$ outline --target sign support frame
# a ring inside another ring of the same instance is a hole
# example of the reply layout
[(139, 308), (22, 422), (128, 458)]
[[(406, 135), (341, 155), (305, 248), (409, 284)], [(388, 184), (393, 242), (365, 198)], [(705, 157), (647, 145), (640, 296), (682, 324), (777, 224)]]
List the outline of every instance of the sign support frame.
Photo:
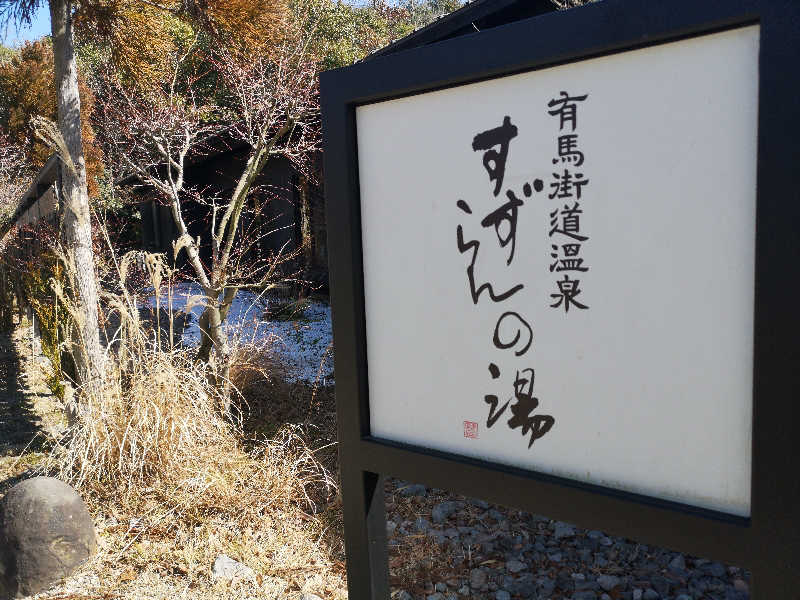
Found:
[[(800, 163), (800, 79), (793, 75), (800, 52), (800, 7), (795, 0), (727, 0), (723, 3), (679, 0), (661, 4), (645, 0), (607, 0), (578, 9), (544, 15), (432, 45), (374, 59), (321, 75), (325, 148), (324, 160), (332, 309), (334, 325), (337, 414), (349, 592), (352, 600), (389, 598), (383, 475), (393, 475), (619, 535), (743, 566), (753, 572), (752, 599), (800, 598), (800, 480), (793, 471), (800, 460), (800, 444), (792, 426), (800, 420), (800, 352), (800, 313), (795, 306), (800, 293), (800, 192), (791, 183)], [(753, 385), (752, 511), (746, 518), (372, 437), (370, 433), (364, 287), (355, 109), (362, 105), (664, 43), (754, 24), (760, 26), (754, 354)]]

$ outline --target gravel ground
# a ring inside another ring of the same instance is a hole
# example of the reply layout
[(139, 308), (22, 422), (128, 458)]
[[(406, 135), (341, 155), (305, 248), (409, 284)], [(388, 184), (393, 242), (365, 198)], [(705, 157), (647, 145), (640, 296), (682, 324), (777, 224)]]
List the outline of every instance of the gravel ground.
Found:
[(458, 599), (491, 600), (529, 599), (536, 600), (745, 600), (749, 598), (749, 573), (739, 568), (579, 528), (569, 524), (476, 500), (456, 496), (398, 480), (387, 482), (387, 526), (394, 600), (454, 600)]

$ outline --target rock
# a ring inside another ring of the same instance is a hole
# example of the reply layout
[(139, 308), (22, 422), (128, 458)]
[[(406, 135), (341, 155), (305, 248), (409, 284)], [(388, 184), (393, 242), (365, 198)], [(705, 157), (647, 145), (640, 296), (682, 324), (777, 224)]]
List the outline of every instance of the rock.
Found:
[(322, 598), (314, 594), (306, 593), (305, 593), (300, 596), (299, 600), (323, 600)]
[(590, 539), (598, 540), (606, 536), (600, 531), (595, 530), (591, 530), (587, 532), (587, 537)]
[(658, 592), (659, 596), (665, 596), (669, 595), (670, 588), (672, 582), (668, 579), (664, 577), (659, 575), (651, 576), (650, 582), (653, 589)]
[(660, 596), (656, 591), (651, 588), (646, 590), (645, 591), (643, 595), (643, 600), (657, 600), (661, 597)]
[(603, 590), (607, 592), (610, 591), (619, 585), (620, 581), (618, 577), (609, 575), (601, 575), (597, 578), (597, 582)]
[(511, 600), (511, 596), (509, 592), (504, 590), (498, 590), (495, 595), (496, 600)]
[(596, 600), (597, 598), (595, 592), (591, 591), (579, 591), (572, 594), (572, 600)]
[(642, 600), (643, 594), (643, 590), (639, 588), (634, 588), (632, 596), (632, 600)]
[(437, 592), (441, 592), (443, 593), (447, 591), (447, 584), (446, 584), (442, 582), (437, 582), (433, 589)]
[(555, 525), (554, 537), (557, 539), (572, 537), (575, 535), (575, 530), (573, 526), (569, 524), (561, 522), (556, 522)]
[(684, 570), (686, 569), (686, 565), (684, 557), (682, 554), (679, 554), (669, 562), (670, 569)]
[(447, 518), (461, 507), (461, 503), (456, 501), (445, 501), (434, 506), (431, 513), (434, 523), (440, 524), (444, 523)]
[(430, 527), (428, 520), (421, 517), (418, 517), (415, 521), (414, 526), (417, 532), (423, 533), (427, 531)]
[(427, 493), (427, 489), (425, 485), (419, 484), (409, 484), (399, 489), (400, 493), (405, 496), (425, 496)]
[(521, 561), (515, 560), (511, 560), (506, 562), (506, 568), (509, 572), (514, 573), (518, 573), (526, 569), (527, 569), (527, 565)]
[(212, 577), (216, 579), (220, 578), (233, 579), (248, 579), (255, 578), (256, 574), (252, 569), (224, 554), (217, 557), (212, 569)]
[(486, 571), (480, 568), (475, 568), (470, 573), (470, 584), (473, 589), (480, 589), (487, 585), (487, 581), (488, 577)]
[(441, 593), (437, 593), (436, 593), (426, 596), (426, 600), (445, 600), (445, 596)]
[(411, 594), (404, 590), (400, 590), (391, 594), (392, 600), (414, 600)]
[(749, 586), (744, 580), (740, 579), (735, 579), (733, 582), (733, 586), (735, 590), (740, 592), (749, 593)]
[(21, 482), (9, 490), (0, 507), (0, 595), (16, 596), (20, 597), (34, 594), (47, 588), (57, 581), (72, 574), (76, 568), (86, 561), (96, 549), (96, 537), (94, 527), (86, 505), (74, 489), (57, 479), (46, 477), (36, 477)]

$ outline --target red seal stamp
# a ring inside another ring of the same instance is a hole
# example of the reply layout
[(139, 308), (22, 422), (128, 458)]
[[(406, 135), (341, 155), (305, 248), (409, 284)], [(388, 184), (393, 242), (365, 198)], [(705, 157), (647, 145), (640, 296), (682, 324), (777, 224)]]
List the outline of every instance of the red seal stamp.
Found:
[(463, 421), (464, 435), (465, 438), (478, 439), (478, 423), (470, 421)]

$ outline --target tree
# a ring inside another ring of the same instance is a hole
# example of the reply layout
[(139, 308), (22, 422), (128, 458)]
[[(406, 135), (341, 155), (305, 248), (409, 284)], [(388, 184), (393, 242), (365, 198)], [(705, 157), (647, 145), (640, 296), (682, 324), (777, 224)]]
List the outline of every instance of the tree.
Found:
[[(191, 23), (222, 42), (260, 48), (270, 19), (283, 13), (283, 0), (205, 0), (201, 2), (186, 0), (166, 0), (162, 3), (150, 0), (89, 0), (79, 3), (72, 0), (49, 0), (51, 21), (58, 122), (57, 128), (47, 120), (38, 119), (37, 134), (58, 153), (63, 165), (61, 195), (64, 203), (63, 238), (75, 276), (75, 293), (80, 319), (77, 325), (80, 338), (75, 357), (80, 379), (87, 385), (101, 383), (104, 376), (104, 356), (99, 340), (98, 313), (98, 294), (93, 254), (85, 156), (83, 152), (78, 69), (75, 51), (75, 24), (81, 24), (89, 32), (93, 26), (98, 37), (120, 33), (128, 26), (124, 15), (152, 15), (151, 8)], [(0, 0), (0, 14), (6, 21), (13, 20), (20, 24), (29, 24), (42, 0)], [(151, 33), (145, 21), (143, 28), (126, 29), (132, 34), (124, 39), (148, 38)], [(118, 47), (116, 57), (136, 55), (119, 53)]]
[(313, 52), (317, 55), (322, 70), (350, 65), (377, 50), (446, 14), (458, 9), (466, 3), (462, 0), (406, 0), (399, 2), (391, 2), (387, 0), (371, 0), (367, 3), (355, 5), (337, 0), (307, 0), (293, 5), (294, 11), (304, 11), (314, 15), (314, 19), (307, 21), (315, 30), (312, 42)]
[(73, 25), (73, 0), (50, 0), (50, 9), (57, 97), (58, 130), (40, 120), (39, 133), (58, 153), (62, 163), (61, 196), (64, 204), (63, 239), (70, 256), (71, 267), (74, 272), (75, 298), (78, 308), (76, 327), (80, 337), (74, 355), (79, 378), (86, 385), (99, 386), (105, 377), (104, 354), (100, 344), (98, 316), (98, 294), (92, 238), (86, 168), (83, 150), (81, 122), (81, 104), (77, 64), (75, 56)]
[[(319, 144), (319, 111), (316, 81), (316, 64), (308, 54), (308, 40), (299, 35), (297, 28), (285, 26), (285, 36), (268, 52), (245, 55), (234, 49), (219, 48), (207, 57), (205, 64), (214, 72), (204, 74), (221, 82), (215, 105), (203, 104), (201, 96), (192, 90), (202, 82), (181, 68), (188, 54), (176, 58), (172, 76), (159, 87), (143, 90), (127, 86), (110, 75), (99, 103), (103, 136), (110, 155), (140, 180), (158, 193), (162, 201), (169, 205), (179, 234), (174, 255), (185, 252), (195, 276), (203, 288), (205, 309), (200, 321), (203, 337), (197, 358), (207, 362), (213, 348), (220, 370), (220, 384), (226, 383), (230, 349), (223, 323), (238, 290), (244, 287), (261, 287), (275, 274), (276, 262), (248, 261), (249, 249), (263, 232), (247, 237), (243, 231), (242, 218), (257, 178), (272, 157), (282, 155), (302, 166)], [(188, 163), (221, 144), (243, 145), (248, 148), (247, 159), (233, 189), (223, 197), (207, 197), (187, 185), (185, 174)], [(200, 258), (200, 240), (190, 237), (185, 220), (183, 204), (191, 200), (207, 203), (211, 214), (211, 264), (206, 266)], [(182, 72), (186, 80), (178, 81)]]
[[(27, 42), (15, 51), (10, 51), (6, 59), (0, 62), (0, 122), (12, 141), (23, 150), (26, 158), (34, 169), (40, 169), (52, 153), (52, 148), (34, 136), (31, 127), (31, 119), (35, 116), (43, 116), (53, 121), (57, 120), (56, 91), (54, 77), (54, 57), (50, 38), (44, 38), (33, 42)], [(81, 122), (83, 149), (87, 167), (89, 193), (92, 197), (97, 191), (97, 184), (103, 173), (102, 155), (95, 141), (95, 135), (90, 118), (94, 103), (94, 96), (84, 78), (79, 78), (79, 92), (81, 103)]]

